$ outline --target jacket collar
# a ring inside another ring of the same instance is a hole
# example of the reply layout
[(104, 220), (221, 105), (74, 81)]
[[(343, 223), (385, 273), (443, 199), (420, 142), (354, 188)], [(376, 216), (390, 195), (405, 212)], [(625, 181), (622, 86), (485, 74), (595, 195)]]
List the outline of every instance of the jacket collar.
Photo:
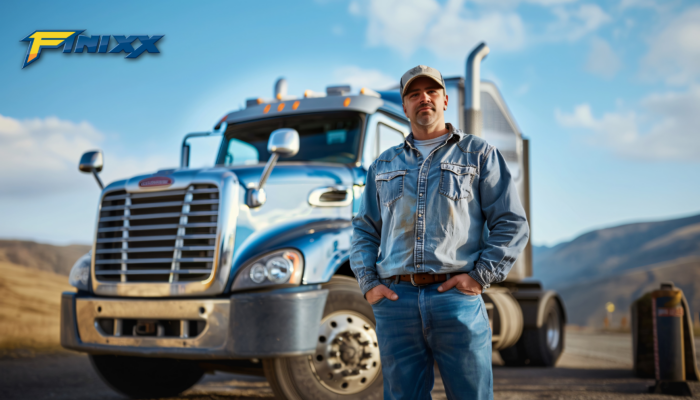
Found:
[[(446, 123), (446, 127), (448, 130), (449, 135), (447, 141), (449, 141), (456, 137), (458, 143), (467, 135), (459, 129), (454, 127), (451, 123)], [(405, 138), (405, 142), (401, 145), (396, 147), (396, 149), (401, 149), (407, 146), (415, 150), (417, 150), (414, 144), (414, 136), (412, 132)]]

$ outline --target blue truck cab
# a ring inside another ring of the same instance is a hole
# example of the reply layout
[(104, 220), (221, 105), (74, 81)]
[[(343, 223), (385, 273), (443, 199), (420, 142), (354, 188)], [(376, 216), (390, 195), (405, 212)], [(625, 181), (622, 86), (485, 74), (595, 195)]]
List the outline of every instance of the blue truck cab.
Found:
[[(372, 310), (363, 297), (349, 266), (353, 216), (358, 210), (368, 167), (383, 150), (402, 143), (411, 130), (397, 89), (379, 92), (364, 88), (351, 95), (349, 87), (329, 87), (324, 95), (307, 91), (303, 97), (287, 96), (285, 81), (278, 81), (273, 99), (250, 99), (244, 109), (228, 113), (210, 132), (189, 134), (183, 141), (180, 167), (111, 183), (102, 189), (92, 251), (75, 263), (70, 282), (79, 290), (62, 294), (61, 343), (66, 348), (88, 353), (97, 372), (113, 389), (132, 397), (174, 396), (195, 384), (205, 372), (218, 370), (265, 375), (278, 398), (297, 399), (338, 398), (359, 399), (382, 398), (381, 365)], [(528, 250), (505, 284), (491, 288), (485, 296), (492, 325), (495, 349), (501, 350), (505, 361), (514, 365), (538, 359), (520, 344), (529, 330), (536, 339), (543, 338), (544, 365), (555, 363), (563, 347), (564, 310), (556, 293), (543, 291), (538, 283), (523, 281), (531, 272)], [(518, 180), (525, 205), (529, 212), (527, 146), (495, 86), (476, 77), (476, 87), (461, 77), (446, 79), (448, 94), (456, 106), (446, 112), (447, 121), (462, 127), (483, 119), (484, 136), (495, 141)], [(210, 168), (189, 168), (190, 151), (199, 136), (220, 137), (220, 146)], [(81, 160), (80, 169), (96, 175), (102, 167), (101, 152), (87, 152)], [(481, 109), (468, 108), (470, 87), (486, 98)]]

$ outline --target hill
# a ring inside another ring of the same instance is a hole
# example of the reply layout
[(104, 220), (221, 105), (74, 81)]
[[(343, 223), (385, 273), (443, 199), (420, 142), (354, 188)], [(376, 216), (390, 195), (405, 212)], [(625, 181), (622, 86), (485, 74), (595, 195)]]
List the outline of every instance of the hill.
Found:
[(73, 265), (79, 258), (91, 249), (91, 245), (79, 245), (57, 246), (29, 241), (13, 240), (0, 240), (0, 262), (10, 263), (15, 265), (22, 266), (42, 271), (52, 272), (56, 274), (68, 276)]
[(569, 242), (552, 247), (536, 247), (533, 252), (534, 277), (542, 281), (546, 287), (558, 290), (566, 305), (570, 323), (590, 326), (601, 327), (606, 313), (604, 307), (607, 302), (612, 302), (616, 307), (612, 324), (617, 327), (624, 315), (629, 322), (629, 305), (644, 293), (657, 288), (662, 281), (672, 281), (684, 291), (696, 319), (700, 307), (700, 215), (665, 221), (630, 224), (589, 232)]
[(76, 291), (68, 283), (68, 278), (51, 272), (32, 269), (5, 262), (0, 262), (0, 322), (0, 354), (9, 349), (20, 348), (54, 348), (59, 346), (60, 340), (59, 332), (60, 328), (60, 300), (62, 291)]

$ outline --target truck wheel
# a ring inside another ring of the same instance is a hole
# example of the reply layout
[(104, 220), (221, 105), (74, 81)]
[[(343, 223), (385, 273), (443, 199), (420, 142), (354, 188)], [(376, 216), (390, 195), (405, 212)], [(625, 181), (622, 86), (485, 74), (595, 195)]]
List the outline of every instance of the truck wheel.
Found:
[(188, 389), (200, 380), (204, 372), (196, 363), (184, 360), (107, 355), (90, 355), (91, 362), (101, 379), (114, 390), (132, 398), (148, 398), (173, 397)]
[(511, 347), (500, 350), (499, 351), (500, 356), (506, 366), (523, 366), (528, 364), (529, 360), (526, 355), (525, 351), (522, 345), (522, 334), (521, 337), (517, 343)]
[(530, 328), (525, 328), (521, 337), (514, 346), (499, 351), (502, 359), (507, 366), (540, 366), (553, 367), (556, 363), (563, 352), (564, 344), (564, 321), (563, 314), (558, 302), (554, 298), (550, 298), (547, 303), (544, 309), (544, 318), (542, 326), (534, 329)]
[(263, 361), (264, 372), (277, 398), (291, 400), (362, 399), (381, 399), (383, 394), (383, 381), (373, 313), (371, 307), (364, 298), (355, 279), (344, 276), (334, 276), (330, 282), (322, 286), (329, 292), (319, 330), (316, 352), (312, 355), (287, 358), (267, 359)]

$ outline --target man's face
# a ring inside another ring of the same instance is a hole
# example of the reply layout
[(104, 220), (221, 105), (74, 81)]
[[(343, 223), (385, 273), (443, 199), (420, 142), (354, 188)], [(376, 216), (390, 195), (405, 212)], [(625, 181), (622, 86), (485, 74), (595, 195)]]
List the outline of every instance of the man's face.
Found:
[(446, 110), (448, 102), (448, 97), (441, 86), (432, 79), (425, 77), (421, 77), (414, 80), (409, 86), (403, 99), (403, 107), (405, 115), (414, 123), (423, 126), (429, 126), (440, 120), (444, 121), (444, 111)]

